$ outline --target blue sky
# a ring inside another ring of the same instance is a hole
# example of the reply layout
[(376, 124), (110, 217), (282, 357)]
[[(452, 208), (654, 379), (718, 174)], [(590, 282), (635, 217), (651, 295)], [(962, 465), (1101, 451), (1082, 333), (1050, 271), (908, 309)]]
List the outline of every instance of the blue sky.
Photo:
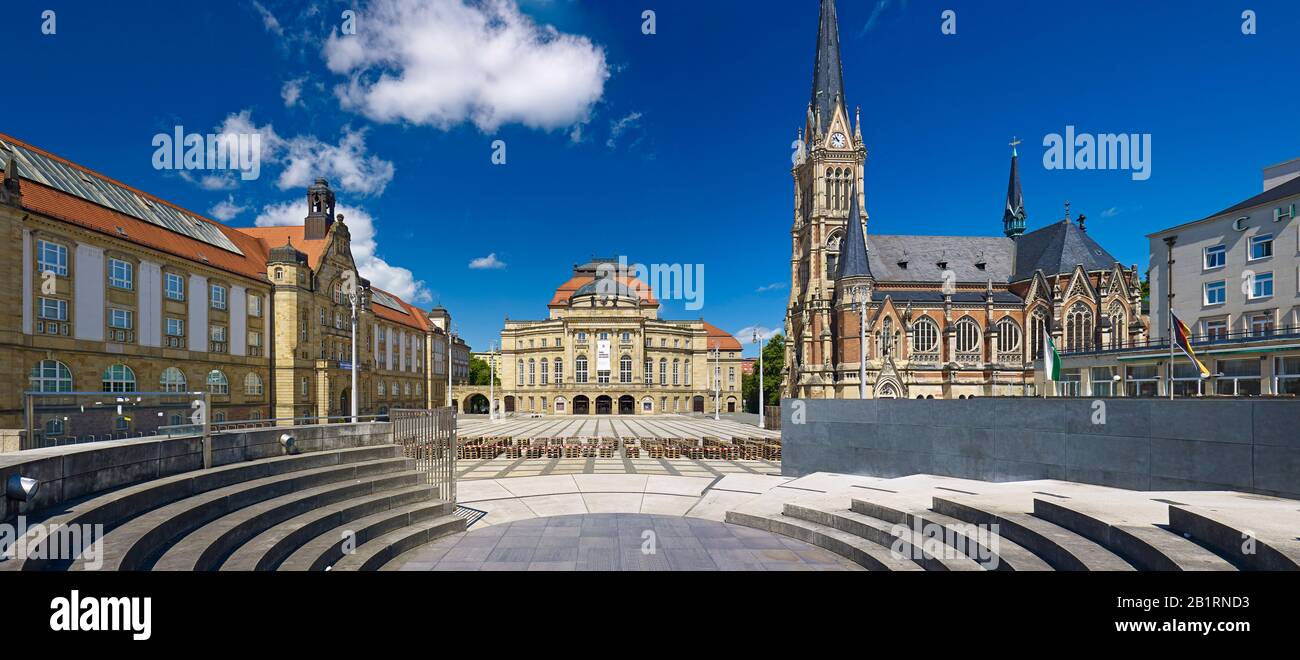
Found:
[[(1, 130), (202, 213), (226, 215), (236, 227), (301, 218), (299, 180), (322, 171), (333, 180), (343, 206), (376, 231), (372, 279), (451, 310), (460, 330), (477, 350), (494, 340), (504, 318), (543, 318), (552, 291), (569, 276), (571, 265), (594, 255), (627, 255), (633, 262), (705, 265), (704, 308), (695, 312), (668, 301), (663, 317), (707, 319), (732, 333), (751, 326), (780, 328), (788, 294), (791, 208), (790, 149), (808, 102), (817, 17), (817, 1), (667, 0), (502, 0), (461, 8), (461, 0), (370, 0), (361, 4), (223, 1), (113, 3), (11, 0), (0, 11), (8, 93), (0, 104)], [(860, 105), (869, 154), (866, 185), (870, 232), (998, 235), (1012, 135), (1018, 136), (1030, 229), (1060, 218), (1064, 200), (1089, 217), (1089, 231), (1124, 263), (1147, 269), (1146, 233), (1208, 215), (1261, 191), (1261, 167), (1300, 156), (1300, 98), (1293, 89), (1300, 4), (1279, 0), (1110, 2), (839, 0), (849, 104)], [(276, 137), (277, 156), (256, 181), (231, 181), (153, 169), (151, 138), (178, 125), (197, 133), (244, 125)], [(1043, 137), (1071, 125), (1086, 133), (1151, 133), (1152, 178), (1141, 182), (1120, 171), (1047, 171), (1042, 165)], [(383, 23), (380, 8), (415, 10), (420, 3), (442, 6), (459, 20), (507, 15), (514, 50), (461, 67), (444, 60), (462, 57), (475, 38), (406, 20)], [(358, 10), (358, 43), (336, 33), (348, 8)], [(957, 35), (941, 35), (941, 11), (956, 11)], [(1246, 6), (1257, 13), (1257, 35), (1241, 34)], [(656, 11), (657, 34), (643, 36), (641, 14)], [(507, 164), (492, 164), (492, 142), (506, 142)], [(473, 270), (470, 262), (491, 255), (504, 267)], [(42, 12), (55, 11), (55, 34), (42, 35)], [(391, 90), (376, 84), (385, 72), (406, 82)], [(534, 54), (546, 58), (546, 67), (519, 66)], [(454, 88), (471, 101), (449, 99)]]

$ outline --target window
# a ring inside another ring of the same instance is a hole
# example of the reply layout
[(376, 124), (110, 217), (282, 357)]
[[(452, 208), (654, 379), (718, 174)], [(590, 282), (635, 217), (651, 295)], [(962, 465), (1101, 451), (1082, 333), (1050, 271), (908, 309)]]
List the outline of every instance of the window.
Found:
[(631, 343), (632, 339), (631, 338), (631, 333), (624, 331), (621, 336), (621, 342), (626, 344), (627, 343)]
[(606, 370), (597, 370), (597, 382), (600, 384), (606, 384), (610, 383), (610, 371)]
[(1206, 283), (1204, 286), (1204, 304), (1209, 305), (1216, 305), (1226, 303), (1226, 282), (1221, 280), (1219, 281)]
[(54, 360), (45, 360), (34, 365), (29, 376), (29, 386), (32, 391), (41, 392), (69, 392), (73, 391), (72, 377), (69, 368), (61, 362)]
[(923, 317), (916, 322), (913, 327), (913, 342), (912, 351), (916, 353), (932, 354), (937, 353), (939, 349), (937, 325), (930, 318)]
[(555, 382), (558, 384), (563, 382), (563, 360), (557, 357), (554, 361), (554, 374)]
[(536, 384), (536, 363), (534, 359), (530, 359), (528, 363), (528, 385), (532, 386)]
[(1216, 377), (1216, 393), (1225, 396), (1257, 396), (1261, 394), (1261, 361), (1257, 359), (1239, 359), (1237, 360), (1220, 360), (1217, 364), (1219, 376)]
[(178, 318), (168, 317), (166, 320), (166, 333), (168, 336), (179, 337), (184, 337), (184, 320)]
[(244, 384), (244, 388), (246, 396), (254, 396), (259, 397), (263, 395), (264, 388), (262, 380), (259, 375), (254, 372), (249, 372), (246, 377)]
[(517, 362), (517, 386), (523, 386), (525, 382), (525, 376), (524, 361), (520, 358)]
[(262, 298), (263, 297), (249, 293), (247, 298), (248, 308), (248, 314), (250, 317), (259, 318), (262, 316)]
[(377, 393), (379, 397), (386, 397), (386, 386), (384, 381), (380, 380), (377, 383)]
[(67, 301), (58, 299), (46, 298), (43, 297), (39, 299), (39, 316), (41, 319), (57, 321), (68, 321), (68, 312)]
[(608, 341), (610, 336), (608, 332), (600, 332), (597, 338), (601, 341)]
[(541, 361), (540, 380), (541, 385), (545, 386), (549, 384), (549, 363), (547, 359), (543, 358)]
[(652, 385), (654, 376), (653, 361), (648, 359), (644, 362), (644, 381), (646, 385)]
[(1224, 319), (1218, 319), (1216, 320), (1208, 320), (1204, 322), (1204, 330), (1206, 335), (1212, 340), (1221, 340), (1226, 338), (1228, 331), (1228, 322)]
[(1250, 317), (1250, 331), (1252, 336), (1267, 336), (1273, 334), (1275, 327), (1273, 313), (1264, 313), (1262, 314), (1255, 314)]
[(892, 317), (886, 317), (882, 324), (882, 328), (878, 336), (878, 344), (882, 357), (887, 358), (894, 355), (896, 334), (893, 327), (893, 321)]
[(661, 358), (660, 363), (660, 386), (666, 386), (668, 382), (667, 379), (667, 362), (666, 358)]
[(281, 266), (274, 269), (274, 279), (277, 281), (283, 281), (284, 270)]
[(649, 397), (647, 397), (642, 400), (642, 408), (643, 412), (648, 413), (653, 412), (653, 400)]
[(1256, 274), (1249, 280), (1251, 285), (1251, 299), (1259, 299), (1273, 296), (1273, 274), (1269, 272)]
[(674, 359), (672, 366), (672, 382), (675, 387), (680, 384), (679, 375), (679, 368), (680, 370), (679, 360)]
[(1076, 303), (1070, 310), (1066, 317), (1066, 331), (1065, 336), (1066, 348), (1077, 351), (1082, 350), (1088, 350), (1092, 349), (1093, 327), (1093, 319), (1091, 310), (1082, 303)]
[(165, 273), (165, 294), (168, 299), (179, 301), (185, 301), (185, 296), (184, 279), (181, 275), (174, 273)]
[(1076, 369), (1060, 371), (1060, 379), (1056, 384), (1056, 390), (1057, 396), (1066, 397), (1075, 397), (1080, 396), (1080, 384), (1081, 378), (1080, 371)]
[(130, 330), (133, 326), (133, 312), (128, 310), (113, 308), (109, 310), (109, 326), (116, 329)]
[(1160, 377), (1157, 365), (1135, 365), (1126, 368), (1126, 394), (1130, 397), (1154, 397), (1158, 395)]
[(1226, 247), (1222, 245), (1205, 248), (1204, 254), (1204, 268), (1208, 270), (1223, 267), (1226, 263)]
[(684, 361), (684, 383), (687, 387), (691, 385), (691, 369), (690, 360), (688, 359)]
[(68, 250), (65, 246), (48, 241), (38, 240), (37, 245), (38, 268), (39, 272), (54, 272), (57, 276), (66, 277), (68, 273)]
[(1090, 369), (1091, 392), (1091, 396), (1104, 397), (1111, 397), (1116, 396), (1115, 387), (1115, 376), (1114, 369), (1110, 367), (1094, 367)]
[(133, 265), (129, 262), (110, 257), (109, 264), (109, 285), (114, 288), (125, 289), (129, 290), (133, 288)]
[(1274, 393), (1280, 395), (1300, 396), (1300, 357), (1280, 357), (1275, 359), (1275, 367), (1276, 381)]
[(576, 341), (585, 343), (587, 340), (587, 332), (578, 332), (576, 336)]
[(563, 398), (557, 398), (554, 403), (556, 412), (564, 412), (566, 407), (566, 400)]
[(632, 357), (625, 355), (620, 358), (619, 382), (624, 384), (632, 382)]
[(227, 330), (225, 326), (214, 325), (210, 327), (210, 340), (212, 344), (211, 351), (216, 352), (224, 352), (227, 339)]
[(1249, 259), (1252, 261), (1268, 258), (1273, 255), (1273, 238), (1272, 234), (1262, 234), (1251, 238), (1249, 244), (1250, 255)]
[(1047, 313), (1044, 309), (1040, 309), (1033, 312), (1030, 317), (1030, 338), (1032, 350), (1032, 358), (1037, 359), (1042, 357), (1044, 348), (1043, 343), (1044, 330), (1048, 327)]
[(300, 394), (303, 398), (309, 396), (310, 388), (310, 377), (303, 377), (300, 382)]
[(160, 382), (161, 391), (166, 392), (185, 392), (187, 383), (185, 376), (178, 368), (172, 367), (168, 367), (161, 373)]
[(1013, 319), (1008, 318), (1004, 318), (997, 323), (996, 327), (998, 331), (998, 344), (997, 349), (1000, 354), (1013, 354), (1018, 353), (1021, 349), (1021, 334), (1019, 326)]
[(580, 355), (575, 360), (575, 382), (584, 384), (588, 382), (588, 362), (585, 355)]
[(206, 380), (207, 390), (210, 394), (219, 395), (225, 395), (229, 394), (229, 386), (228, 379), (222, 371), (218, 370), (213, 370), (208, 373)]
[(112, 365), (103, 372), (102, 379), (102, 391), (107, 392), (132, 392), (137, 391), (135, 373), (128, 367), (121, 363)]
[(215, 284), (210, 286), (210, 304), (211, 308), (224, 311), (227, 307), (227, 289), (223, 286)]
[(64, 428), (64, 420), (60, 418), (48, 420), (45, 425), (45, 434), (52, 437), (61, 435), (65, 432)]
[(1174, 363), (1172, 377), (1172, 385), (1175, 396), (1182, 397), (1197, 397), (1203, 394), (1199, 368), (1185, 360)]
[(957, 324), (956, 329), (957, 344), (956, 349), (958, 353), (973, 354), (977, 354), (981, 353), (981, 345), (980, 330), (977, 323), (968, 317), (961, 319)]

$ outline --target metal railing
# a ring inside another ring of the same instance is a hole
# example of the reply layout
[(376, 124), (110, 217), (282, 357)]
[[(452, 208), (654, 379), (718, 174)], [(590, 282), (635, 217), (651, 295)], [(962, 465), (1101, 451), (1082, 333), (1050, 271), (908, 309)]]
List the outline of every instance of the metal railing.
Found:
[[(1193, 346), (1210, 346), (1222, 344), (1231, 344), (1259, 342), (1281, 339), (1300, 338), (1300, 326), (1284, 326), (1268, 329), (1258, 329), (1195, 335), (1189, 337)], [(1133, 340), (1062, 350), (1061, 355), (1097, 354), (1161, 349), (1168, 350), (1169, 342), (1168, 337), (1156, 337), (1144, 340)]]
[(456, 473), (457, 443), (456, 416), (453, 408), (446, 407), (430, 410), (389, 410), (389, 417), (393, 426), (393, 442), (403, 448), (404, 456), (416, 460), (416, 469), (425, 475), (425, 483), (437, 486), (440, 498), (451, 503), (456, 502)]

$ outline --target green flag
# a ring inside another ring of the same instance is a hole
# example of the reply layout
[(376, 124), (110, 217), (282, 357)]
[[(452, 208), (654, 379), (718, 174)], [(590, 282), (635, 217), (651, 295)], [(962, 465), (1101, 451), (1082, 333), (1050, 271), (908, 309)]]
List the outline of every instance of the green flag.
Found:
[(1060, 377), (1061, 369), (1061, 359), (1052, 339), (1046, 323), (1044, 323), (1043, 334), (1044, 358), (1044, 369), (1047, 380), (1058, 381)]

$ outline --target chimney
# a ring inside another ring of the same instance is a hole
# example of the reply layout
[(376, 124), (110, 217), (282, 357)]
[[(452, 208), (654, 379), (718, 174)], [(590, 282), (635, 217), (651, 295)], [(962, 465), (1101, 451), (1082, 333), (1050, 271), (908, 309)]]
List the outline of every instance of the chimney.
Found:
[(1300, 177), (1300, 157), (1293, 160), (1264, 168), (1263, 172), (1264, 178), (1263, 188), (1265, 192), (1278, 186)]

